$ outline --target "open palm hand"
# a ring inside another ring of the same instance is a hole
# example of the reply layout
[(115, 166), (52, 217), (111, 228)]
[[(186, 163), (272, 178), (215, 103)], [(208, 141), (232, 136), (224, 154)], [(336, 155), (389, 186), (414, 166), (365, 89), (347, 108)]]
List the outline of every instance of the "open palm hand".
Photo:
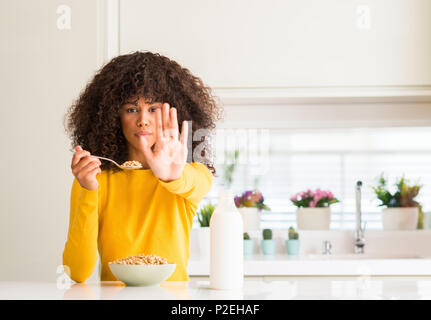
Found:
[(158, 108), (156, 112), (155, 128), (156, 138), (153, 150), (143, 136), (140, 137), (142, 148), (148, 164), (152, 170), (153, 174), (163, 181), (168, 182), (180, 178), (186, 162), (188, 152), (187, 148), (188, 126), (188, 122), (183, 120), (180, 139), (178, 139), (179, 132), (176, 108), (169, 108), (169, 104), (165, 103), (162, 111)]

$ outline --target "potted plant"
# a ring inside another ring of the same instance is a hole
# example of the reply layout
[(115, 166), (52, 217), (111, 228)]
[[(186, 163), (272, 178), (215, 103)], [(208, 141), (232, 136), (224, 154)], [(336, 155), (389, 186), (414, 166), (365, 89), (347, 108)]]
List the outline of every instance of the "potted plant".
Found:
[(263, 237), (263, 238), (261, 241), (261, 248), (264, 255), (274, 255), (276, 246), (276, 244), (275, 240), (272, 239), (272, 230), (270, 229), (264, 229), (262, 233)]
[(389, 190), (387, 180), (382, 172), (378, 180), (378, 185), (372, 188), (381, 204), (378, 205), (387, 207), (382, 209), (382, 222), (384, 230), (413, 230), (418, 227), (420, 206), (418, 202), (414, 200), (417, 197), (422, 186), (418, 184), (410, 185), (403, 176), (395, 182), (393, 191)]
[(285, 241), (286, 250), (288, 255), (297, 255), (299, 254), (299, 250), (300, 244), (298, 231), (297, 233), (293, 227), (289, 227), (288, 232), (288, 240)]
[(244, 235), (243, 240), (244, 238), (244, 254), (245, 256), (249, 256), (253, 254), (254, 246), (254, 241), (252, 240), (247, 232), (245, 232)]
[(260, 230), (260, 222), (261, 214), (262, 210), (270, 210), (270, 208), (264, 204), (264, 198), (261, 192), (256, 189), (243, 192), (241, 195), (234, 198), (235, 204), (242, 216), (244, 229), (244, 232), (251, 231)]
[(231, 186), (233, 181), (233, 176), (237, 166), (238, 162), (239, 154), (239, 150), (237, 149), (234, 151), (225, 151), (225, 163), (223, 166), (223, 182), (224, 186), (228, 189), (232, 187)]
[(290, 199), (297, 208), (296, 219), (298, 229), (321, 230), (328, 230), (330, 225), (330, 213), (331, 215), (330, 205), (339, 202), (330, 191), (321, 190), (318, 188), (314, 191), (310, 190), (299, 192), (291, 197)]
[(197, 216), (200, 227), (198, 230), (198, 235), (199, 249), (201, 258), (208, 259), (210, 250), (210, 232), (209, 225), (211, 217), (216, 207), (210, 202), (207, 204), (202, 206), (202, 208), (197, 212)]

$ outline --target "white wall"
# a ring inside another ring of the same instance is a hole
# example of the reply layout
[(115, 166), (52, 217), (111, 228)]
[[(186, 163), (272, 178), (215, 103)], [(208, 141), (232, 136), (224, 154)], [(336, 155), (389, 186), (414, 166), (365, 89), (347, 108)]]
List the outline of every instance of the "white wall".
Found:
[[(101, 60), (97, 39), (98, 29), (97, 8), (99, 1), (13, 0), (2, 0), (0, 4), (0, 66), (0, 89), (0, 143), (2, 150), (0, 195), (0, 280), (56, 280), (56, 267), (62, 262), (62, 252), (66, 239), (69, 217), (69, 201), (71, 184), (73, 179), (70, 168), (71, 154), (69, 141), (63, 129), (63, 115), (93, 74)], [(60, 14), (55, 13), (59, 5), (68, 5), (71, 10), (71, 29), (58, 30), (57, 21)]]
[(412, 86), (431, 85), (431, 1), (425, 0), (231, 0), (204, 1), (196, 0), (173, 1), (169, 0), (150, 1), (120, 0), (120, 51), (125, 53), (138, 49), (154, 50), (167, 54), (197, 73), (211, 86), (219, 88), (235, 87), (248, 88), (289, 87)]
[(340, 0), (227, 0), (211, 1), (189, 0), (181, 1), (163, 0), (152, 2), (136, 0), (119, 0), (119, 52), (126, 53), (141, 50), (155, 51), (170, 57), (189, 69), (215, 90), (225, 105), (226, 115), (223, 127), (297, 128), (334, 127), (431, 126), (431, 0), (376, 0), (370, 1)]

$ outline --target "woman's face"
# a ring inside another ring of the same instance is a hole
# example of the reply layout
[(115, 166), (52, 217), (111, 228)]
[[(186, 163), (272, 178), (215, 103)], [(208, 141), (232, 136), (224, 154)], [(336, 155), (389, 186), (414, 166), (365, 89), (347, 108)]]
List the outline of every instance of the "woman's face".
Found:
[(150, 146), (153, 146), (155, 142), (155, 112), (157, 108), (162, 108), (163, 103), (157, 102), (150, 104), (144, 103), (146, 102), (141, 96), (138, 101), (130, 100), (131, 102), (123, 105), (120, 111), (120, 117), (123, 133), (128, 143), (129, 150), (132, 148), (141, 151), (140, 135), (143, 135)]

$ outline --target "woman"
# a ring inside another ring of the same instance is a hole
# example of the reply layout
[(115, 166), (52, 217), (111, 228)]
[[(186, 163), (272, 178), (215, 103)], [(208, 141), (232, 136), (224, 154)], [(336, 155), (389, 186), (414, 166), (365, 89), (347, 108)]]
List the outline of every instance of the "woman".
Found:
[[(187, 266), (189, 255), (189, 237), (194, 215), (201, 200), (210, 190), (215, 170), (208, 156), (212, 152), (207, 144), (202, 154), (205, 164), (197, 162), (186, 163), (187, 157), (196, 149), (201, 141), (192, 141), (192, 150), (188, 150), (188, 132), (194, 133), (198, 129), (214, 129), (221, 110), (217, 105), (209, 88), (204, 86), (201, 80), (174, 61), (160, 55), (149, 52), (136, 52), (114, 58), (97, 73), (67, 113), (67, 129), (72, 139), (72, 145), (76, 146), (71, 165), (74, 180), (72, 185), (69, 230), (63, 254), (63, 263), (71, 279), (77, 282), (84, 282), (93, 272), (99, 251), (101, 263), (101, 281), (116, 280), (109, 268), (108, 263), (117, 259), (142, 253), (158, 255), (177, 265), (169, 280), (188, 281)], [(127, 161), (139, 161), (143, 168), (132, 170), (121, 170), (108, 161), (101, 161), (92, 155), (107, 157), (121, 164)]]

